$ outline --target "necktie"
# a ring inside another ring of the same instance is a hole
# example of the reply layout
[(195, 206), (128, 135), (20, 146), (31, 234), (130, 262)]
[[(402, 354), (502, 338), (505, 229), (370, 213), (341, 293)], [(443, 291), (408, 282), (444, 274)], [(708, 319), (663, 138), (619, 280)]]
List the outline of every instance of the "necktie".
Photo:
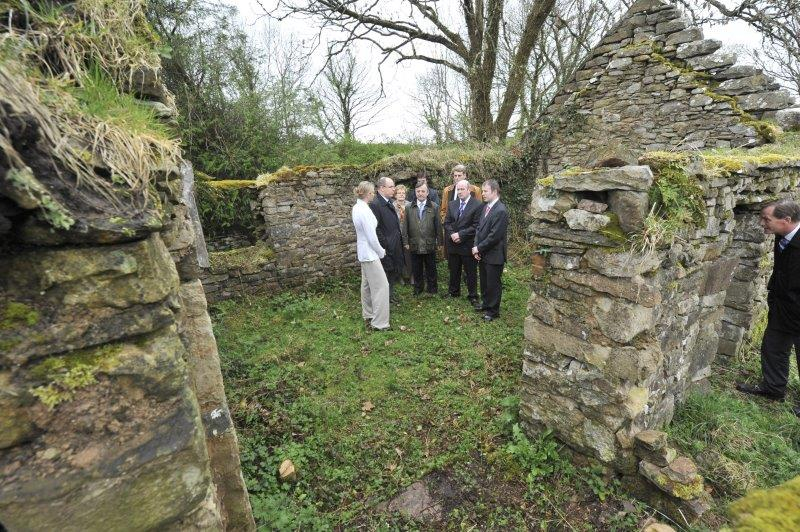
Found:
[(485, 209), (484, 217), (487, 217), (490, 211), (491, 207), (491, 205), (487, 205)]
[(426, 204), (422, 203), (419, 203), (418, 206), (418, 214), (419, 220), (422, 220), (423, 216), (424, 206)]
[(782, 237), (779, 242), (779, 248), (781, 252), (784, 250), (787, 245), (788, 245), (789, 241), (786, 237)]
[(466, 202), (462, 200), (458, 211), (458, 219), (462, 215), (465, 208)]

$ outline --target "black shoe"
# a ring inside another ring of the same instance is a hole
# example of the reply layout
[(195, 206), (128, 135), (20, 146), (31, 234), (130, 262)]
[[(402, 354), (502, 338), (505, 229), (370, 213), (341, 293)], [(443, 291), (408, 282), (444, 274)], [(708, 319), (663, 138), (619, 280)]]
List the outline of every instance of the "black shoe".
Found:
[(390, 331), (392, 327), (380, 328), (375, 327), (371, 324), (369, 324), (368, 327), (369, 331), (382, 332)]
[(475, 308), (477, 308), (479, 305), (480, 307), (480, 302), (478, 298), (473, 298), (469, 297), (468, 300), (470, 304), (471, 305)]
[(444, 293), (441, 297), (446, 299), (447, 298), (456, 298), (460, 297), (460, 294)]
[(735, 388), (739, 391), (747, 394), (760, 396), (773, 401), (784, 401), (784, 395), (771, 392), (764, 389), (761, 384), (757, 384), (737, 383)]
[(483, 316), (483, 320), (486, 322), (490, 322), (496, 319), (497, 317), (490, 314), (486, 314)]
[(793, 407), (793, 412), (799, 419), (800, 417), (800, 404), (798, 404)]

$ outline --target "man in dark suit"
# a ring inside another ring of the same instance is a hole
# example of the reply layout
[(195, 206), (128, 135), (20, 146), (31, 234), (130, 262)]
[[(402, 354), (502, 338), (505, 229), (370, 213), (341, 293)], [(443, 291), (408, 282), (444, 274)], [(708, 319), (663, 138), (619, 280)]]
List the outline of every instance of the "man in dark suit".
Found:
[[(745, 393), (762, 396), (769, 399), (783, 401), (789, 376), (791, 348), (794, 347), (800, 370), (800, 239), (797, 235), (800, 228), (800, 205), (793, 201), (784, 199), (767, 205), (761, 212), (761, 224), (766, 234), (775, 234), (773, 271), (768, 283), (768, 322), (761, 345), (761, 358), (762, 378), (760, 384), (737, 383), (736, 388)], [(793, 411), (800, 418), (800, 405), (796, 405)]]
[(381, 177), (377, 185), (377, 193), (369, 205), (378, 222), (376, 231), (380, 245), (385, 249), (386, 253), (381, 262), (390, 285), (390, 302), (397, 303), (394, 287), (399, 280), (404, 266), (404, 259), (402, 238), (398, 215), (392, 203), (395, 191), (395, 186), (393, 180), (387, 177)]
[(482, 186), (482, 193), (485, 204), (476, 230), (476, 234), (472, 251), (473, 256), (479, 263), (480, 287), (483, 304), (475, 309), (484, 313), (483, 319), (488, 322), (498, 318), (502, 293), (502, 273), (507, 254), (507, 232), (509, 216), (506, 207), (500, 200), (500, 194), (499, 183), (495, 180), (491, 179), (484, 182)]
[(472, 253), (476, 231), (481, 218), (483, 202), (471, 196), (471, 187), (467, 180), (460, 180), (455, 186), (457, 198), (449, 202), (444, 222), (445, 236), (445, 249), (447, 254), (449, 273), (449, 280), (448, 295), (452, 297), (459, 297), (461, 289), (461, 273), (463, 268), (465, 275), (469, 301), (474, 306), (478, 307), (477, 280), (477, 262)]

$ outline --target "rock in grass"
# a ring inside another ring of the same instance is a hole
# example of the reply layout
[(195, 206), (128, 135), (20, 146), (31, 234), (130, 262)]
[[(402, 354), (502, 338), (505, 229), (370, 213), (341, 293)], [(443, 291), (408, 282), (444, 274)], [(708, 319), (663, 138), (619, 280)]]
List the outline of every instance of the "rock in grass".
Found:
[(279, 470), (279, 474), (282, 481), (293, 482), (297, 480), (297, 473), (294, 465), (292, 461), (286, 458), (280, 465)]

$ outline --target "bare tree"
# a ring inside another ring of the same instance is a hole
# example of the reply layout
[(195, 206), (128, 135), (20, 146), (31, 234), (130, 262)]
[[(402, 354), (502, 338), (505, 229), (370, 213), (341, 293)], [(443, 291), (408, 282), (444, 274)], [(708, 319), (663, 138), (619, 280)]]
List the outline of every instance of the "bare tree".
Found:
[(761, 48), (754, 53), (757, 64), (794, 91), (800, 93), (800, 0), (736, 0), (736, 2), (723, 2), (719, 0), (681, 0), (682, 5), (686, 6), (698, 22), (718, 23), (741, 19), (761, 33), (763, 41)]
[(357, 131), (372, 123), (378, 114), (385, 109), (385, 105), (379, 105), (382, 94), (379, 88), (370, 85), (366, 67), (358, 62), (349, 50), (343, 54), (330, 58), (322, 74), (325, 82), (318, 94), (320, 104), (317, 109), (317, 126), (327, 142), (354, 138)]
[(390, 3), (377, 0), (276, 0), (277, 8), (269, 12), (280, 19), (294, 14), (309, 17), (318, 23), (321, 29), (330, 29), (339, 33), (327, 43), (329, 56), (340, 55), (355, 39), (373, 43), (387, 59), (392, 56), (398, 61), (417, 60), (445, 66), (465, 78), (469, 89), (472, 136), (479, 140), (505, 138), (525, 82), (525, 73), (530, 55), (547, 17), (557, 0), (538, 0), (531, 2), (525, 16), (523, 30), (516, 41), (504, 89), (498, 99), (496, 114), (492, 107), (492, 91), (496, 74), (502, 22), (507, 0), (460, 0), (458, 16), (452, 16), (441, 2), (434, 0), (400, 0)]
[[(537, 119), (561, 87), (566, 84), (591, 51), (596, 42), (607, 32), (616, 21), (617, 15), (624, 12), (628, 6), (626, 1), (559, 0), (545, 23), (544, 31), (540, 32), (529, 61), (523, 95), (520, 101), (518, 130), (523, 130)], [(510, 19), (510, 24), (515, 24), (510, 31), (521, 31), (519, 20)]]
[(423, 124), (434, 134), (435, 143), (456, 142), (466, 140), (469, 136), (469, 95), (465, 89), (462, 77), (454, 74), (442, 65), (434, 65), (424, 74), (417, 78), (417, 93), (411, 97), (417, 102), (420, 109)]

